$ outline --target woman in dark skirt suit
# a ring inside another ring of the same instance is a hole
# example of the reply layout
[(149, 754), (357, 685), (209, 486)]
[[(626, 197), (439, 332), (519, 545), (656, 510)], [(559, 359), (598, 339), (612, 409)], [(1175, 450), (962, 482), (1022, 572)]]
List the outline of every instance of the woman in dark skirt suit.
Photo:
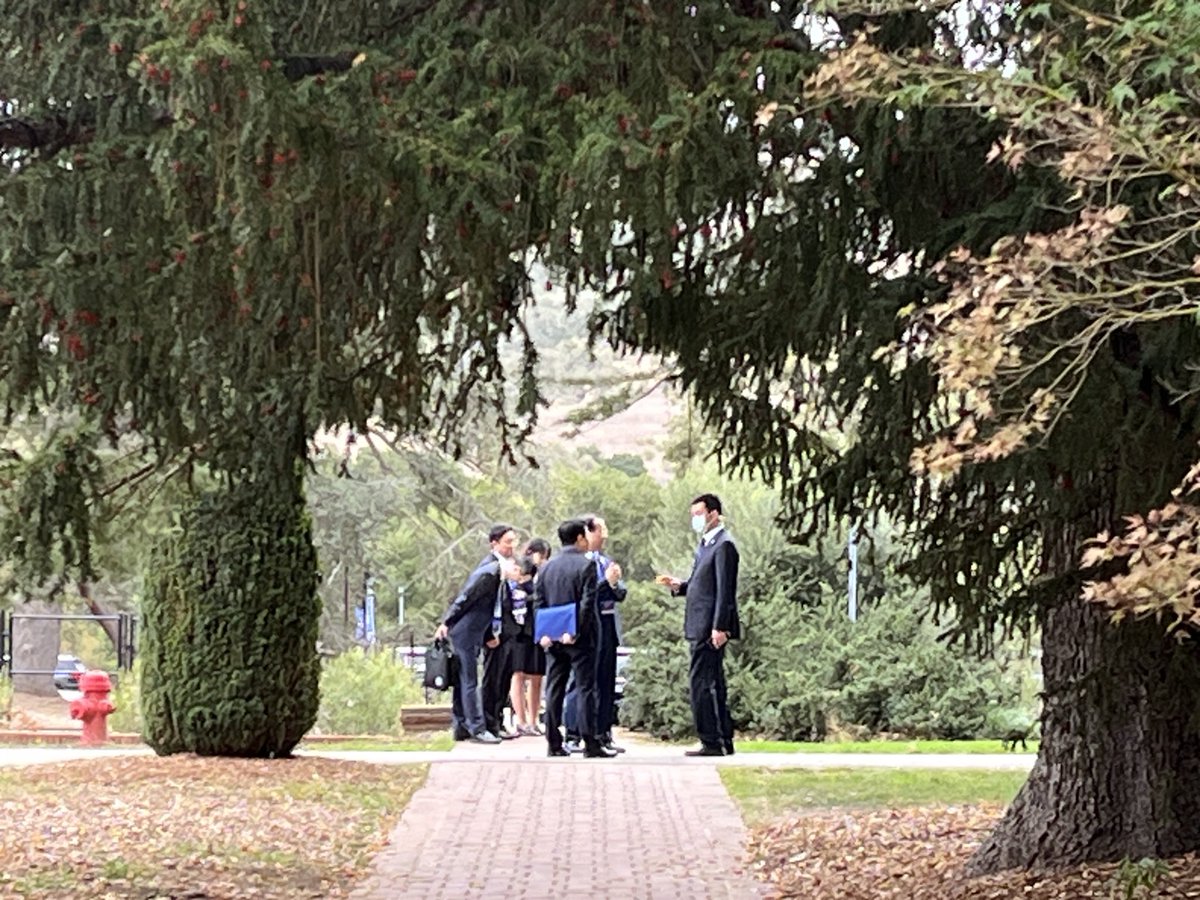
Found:
[(538, 722), (542, 694), (542, 683), (546, 670), (546, 657), (544, 649), (533, 642), (533, 589), (537, 570), (549, 559), (551, 552), (549, 542), (535, 537), (525, 548), (522, 564), (522, 580), (512, 594), (514, 615), (521, 627), (521, 631), (514, 639), (511, 651), (513, 669), (510, 696), (515, 728), (521, 735), (542, 735)]

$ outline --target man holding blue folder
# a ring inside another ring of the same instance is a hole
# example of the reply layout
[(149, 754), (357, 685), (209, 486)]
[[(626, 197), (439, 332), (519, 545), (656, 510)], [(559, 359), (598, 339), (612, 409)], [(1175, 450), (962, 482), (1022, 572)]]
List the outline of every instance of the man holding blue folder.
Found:
[(541, 569), (536, 587), (535, 640), (546, 649), (548, 668), (546, 680), (546, 731), (549, 757), (570, 756), (563, 746), (562, 724), (564, 699), (568, 677), (573, 674), (577, 690), (576, 705), (580, 732), (584, 742), (586, 758), (611, 758), (615, 755), (604, 749), (597, 736), (595, 719), (596, 703), (595, 660), (599, 626), (596, 604), (597, 581), (593, 561), (586, 555), (588, 547), (585, 521), (573, 518), (560, 524), (558, 534), (563, 550)]

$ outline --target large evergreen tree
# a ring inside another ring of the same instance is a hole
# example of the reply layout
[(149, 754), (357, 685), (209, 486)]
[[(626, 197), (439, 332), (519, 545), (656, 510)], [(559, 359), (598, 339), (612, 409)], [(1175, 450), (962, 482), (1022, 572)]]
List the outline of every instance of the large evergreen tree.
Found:
[[(15, 553), (32, 579), (69, 566), (88, 576), (93, 518), (124, 479), (99, 477), (94, 447), (118, 443), (154, 468), (183, 473), (205, 469), (227, 512), (183, 517), (183, 528), (230, 527), (247, 491), (275, 496), (287, 512), (310, 434), (327, 422), (365, 426), (371, 416), (399, 430), (421, 429), (452, 444), (454, 427), (466, 412), (491, 407), (505, 452), (526, 424), (535, 398), (530, 384), (513, 393), (498, 353), (527, 287), (512, 271), (511, 251), (528, 243), (529, 217), (510, 207), (529, 171), (515, 166), (496, 138), (500, 111), (431, 112), (405, 95), (417, 78), (453, 97), (464, 83), (484, 83), (465, 69), (478, 48), (453, 38), (428, 57), (416, 41), (411, 4), (327, 4), (300, 12), (288, 3), (127, 2), (5, 3), (0, 34), (0, 329), (0, 374), (8, 422), (28, 414), (52, 417), (62, 425), (38, 453), (24, 452), (8, 508)], [(251, 592), (206, 575), (176, 579), (148, 598), (159, 635), (188, 633), (187, 617), (208, 602), (219, 607), (234, 635), (183, 665), (147, 667), (149, 676), (177, 682), (202, 666), (228, 687), (216, 707), (231, 714), (151, 736), (159, 748), (267, 754), (287, 751), (315, 696), (315, 556), (280, 546), (281, 559), (310, 568), (287, 576), (295, 591)], [(211, 559), (257, 578), (275, 570), (249, 530), (210, 556), (212, 534), (185, 534), (178, 559)], [(258, 644), (263, 621), (278, 630), (278, 655), (207, 652)], [(261, 606), (291, 602), (301, 614), (262, 617)], [(278, 534), (309, 542), (308, 529), (280, 526)], [(280, 685), (309, 700), (291, 711)], [(274, 663), (280, 670), (245, 677), (244, 668)], [(147, 696), (169, 696), (171, 684), (154, 683)], [(434, 34), (447, 9), (418, 30)], [(261, 713), (255, 730), (246, 710)]]
[[(1080, 599), (1079, 543), (1127, 514), (1157, 505), (1188, 468), (1197, 434), (1190, 406), (1161, 393), (1195, 356), (1194, 322), (1145, 316), (1091, 344), (1071, 413), (1016, 455), (1011, 436), (961, 460), (956, 478), (915, 477), (911, 465), (946, 428), (964, 445), (981, 426), (972, 383), (954, 384), (936, 356), (891, 349), (924, 334), (907, 312), (944, 298), (936, 267), (958, 247), (981, 255), (1005, 236), (1046, 233), (1083, 219), (1079, 197), (1052, 166), (1013, 167), (990, 153), (1019, 108), (980, 109), (977, 92), (943, 104), (927, 79), (892, 79), (873, 93), (870, 73), (833, 95), (814, 74), (831, 53), (862, 38), (880, 53), (942, 70), (1007, 72), (1036, 50), (1052, 4), (1021, 25), (1006, 7), (821, 12), (790, 2), (350, 2), (323, 6), (166, 0), (155, 4), (8, 4), (0, 65), (10, 110), (0, 129), (8, 165), (0, 183), (6, 390), (11, 403), (78, 406), (109, 430), (138, 429), (163, 456), (191, 454), (236, 480), (262, 468), (284, 472), (319, 423), (380, 415), (399, 427), (446, 427), (483, 377), (504, 409), (496, 340), (514, 326), (536, 256), (574, 298), (593, 292), (595, 333), (617, 345), (671, 356), (734, 460), (779, 480), (789, 506), (810, 521), (879, 509), (912, 527), (911, 572), (927, 581), (939, 606), (954, 606), (963, 635), (987, 638), (995, 625), (1041, 624), (1046, 678), (1045, 742), (1029, 784), (977, 862), (980, 869), (1196, 848), (1196, 650), (1169, 642), (1151, 621), (1115, 629)], [(1080, 307), (1011, 331), (1051, 353), (1091, 322)], [(1053, 379), (1040, 369), (1024, 378), (1036, 411)], [(971, 345), (984, 361), (1003, 321)], [(825, 439), (831, 426), (854, 437), (848, 449)], [(516, 412), (529, 412), (535, 389), (525, 382)], [(1071, 59), (1099, 66), (1083, 45)]]

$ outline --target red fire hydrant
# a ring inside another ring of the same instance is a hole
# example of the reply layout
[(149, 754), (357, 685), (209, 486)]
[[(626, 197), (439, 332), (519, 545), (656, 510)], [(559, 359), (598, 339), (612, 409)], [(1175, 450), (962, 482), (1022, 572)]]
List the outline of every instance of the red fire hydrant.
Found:
[(107, 727), (106, 718), (117, 708), (107, 699), (112, 687), (109, 675), (102, 671), (87, 671), (79, 678), (79, 687), (83, 694), (82, 698), (71, 701), (69, 709), (71, 718), (83, 720), (83, 729), (81, 741), (84, 745), (101, 745), (107, 741)]

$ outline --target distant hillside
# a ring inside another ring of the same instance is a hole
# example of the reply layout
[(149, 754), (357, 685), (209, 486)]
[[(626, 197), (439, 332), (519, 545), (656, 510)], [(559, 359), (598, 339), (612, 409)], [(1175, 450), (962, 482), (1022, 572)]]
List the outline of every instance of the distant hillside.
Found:
[[(604, 455), (631, 454), (642, 456), (649, 471), (657, 477), (665, 477), (661, 448), (671, 420), (685, 411), (682, 398), (662, 380), (669, 372), (669, 367), (655, 359), (618, 356), (606, 344), (594, 347), (594, 361), (587, 348), (586, 309), (568, 315), (561, 290), (552, 287), (540, 290), (537, 304), (527, 316), (531, 336), (539, 352), (539, 376), (549, 407), (542, 410), (534, 440), (535, 444), (574, 447), (596, 446)], [(601, 418), (577, 424), (572, 418), (584, 412), (602, 414)]]

